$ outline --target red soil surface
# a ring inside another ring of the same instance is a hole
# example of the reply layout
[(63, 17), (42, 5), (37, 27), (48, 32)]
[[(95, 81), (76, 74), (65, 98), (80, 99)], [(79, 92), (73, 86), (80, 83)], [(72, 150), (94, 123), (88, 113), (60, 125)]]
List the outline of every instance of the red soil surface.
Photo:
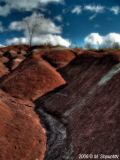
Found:
[(46, 51), (44, 55), (43, 56), (44, 59), (46, 60), (51, 64), (57, 68), (60, 68), (65, 66), (71, 62), (75, 57), (75, 55), (71, 50), (67, 49), (52, 49), (47, 51)]
[(19, 64), (26, 58), (23, 56), (18, 56), (18, 57), (12, 60), (11, 65), (11, 70), (14, 70), (17, 66), (18, 68)]
[[(20, 50), (18, 46), (13, 46), (8, 49), (16, 51), (12, 53), (12, 58), (8, 57), (9, 61), (8, 67), (13, 70), (7, 75), (1, 79), (0, 86), (3, 90), (7, 92), (12, 96), (21, 98), (22, 99), (13, 98), (6, 94), (0, 91), (0, 117), (2, 117), (0, 123), (0, 160), (4, 160), (8, 159), (13, 160), (35, 160), (37, 159), (42, 160), (44, 156), (46, 147), (45, 131), (43, 129), (40, 122), (44, 123), (47, 134), (47, 151), (45, 156), (45, 160), (63, 160), (61, 159), (70, 160), (79, 160), (79, 154), (109, 154), (107, 155), (115, 154), (119, 154), (119, 145), (118, 141), (120, 138), (120, 129), (118, 121), (120, 121), (120, 110), (119, 108), (120, 104), (119, 100), (120, 90), (119, 92), (120, 84), (119, 82), (120, 78), (120, 51), (115, 51), (99, 52), (82, 50), (77, 48), (75, 49), (45, 48), (41, 49), (39, 47), (33, 51), (31, 56), (27, 57), (24, 61), (24, 56), (27, 52), (27, 46), (23, 46), (24, 49)], [(35, 103), (37, 112), (41, 119), (39, 123), (38, 117), (33, 111), (34, 105), (28, 100), (31, 100)], [(0, 57), (3, 58), (2, 52)], [(17, 52), (17, 56), (16, 58), (15, 52)]]
[(9, 73), (8, 69), (6, 68), (4, 64), (0, 62), (0, 77), (1, 77)]
[(116, 61), (120, 61), (120, 50), (115, 50), (111, 51), (113, 50), (104, 51), (98, 52), (100, 51), (94, 51), (84, 50), (82, 51), (81, 49), (81, 53), (79, 50), (79, 56), (81, 54), (88, 55), (94, 57), (101, 58), (105, 56), (109, 55), (115, 59)]
[(50, 91), (51, 91), (60, 86), (64, 84), (65, 84), (65, 82), (61, 75), (47, 62), (40, 58), (39, 58), (32, 56), (28, 58), (23, 62), (10, 74), (2, 81), (0, 85), (2, 89), (9, 93), (13, 96), (20, 97), (26, 97), (26, 98), (34, 100)]
[(34, 160), (36, 159), (43, 160), (46, 149), (46, 137), (44, 129), (42, 127), (39, 119), (33, 110), (34, 105), (30, 102), (16, 99), (11, 97), (0, 90), (0, 160)]
[(0, 57), (3, 56), (4, 52), (0, 51)]
[(81, 54), (88, 55), (88, 56), (100, 58), (104, 56), (106, 53), (102, 52), (104, 53), (98, 53), (94, 51), (83, 50), (82, 52), (81, 50)]
[(17, 52), (21, 51), (22, 50), (28, 51), (29, 47), (28, 45), (11, 45), (13, 46), (9, 46), (0, 48), (0, 51), (5, 52), (12, 50), (16, 51)]
[(0, 48), (0, 63), (4, 63), (7, 69), (10, 71), (16, 68), (20, 63), (21, 62), (24, 60), (26, 55), (27, 55), (27, 50), (28, 52), (29, 47), (25, 45), (20, 45), (22, 46), (17, 45), (19, 46), (11, 46)]
[(0, 62), (3, 63), (8, 63), (9, 61), (10, 60), (6, 57), (2, 56), (1, 58), (0, 56)]
[(120, 50), (118, 51), (112, 51), (108, 52), (108, 54), (113, 56), (116, 60), (120, 61)]
[(9, 53), (11, 58), (13, 58), (17, 57), (17, 51), (13, 50), (8, 51)]

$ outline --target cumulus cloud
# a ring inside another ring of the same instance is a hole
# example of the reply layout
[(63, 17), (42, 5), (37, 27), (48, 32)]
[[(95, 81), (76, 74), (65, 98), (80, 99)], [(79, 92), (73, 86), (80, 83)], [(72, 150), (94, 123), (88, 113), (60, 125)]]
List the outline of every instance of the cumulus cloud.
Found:
[(93, 33), (89, 34), (87, 37), (86, 36), (84, 40), (85, 48), (97, 48), (95, 49), (102, 48), (111, 48), (115, 46), (113, 45), (116, 45), (120, 47), (120, 34), (116, 33), (110, 33), (104, 36), (102, 36), (98, 33)]
[(120, 7), (118, 6), (114, 6), (109, 10), (111, 11), (116, 15), (118, 15), (120, 12)]
[[(33, 45), (48, 44), (52, 44), (54, 46), (59, 45), (63, 46), (68, 47), (71, 45), (70, 41), (67, 39), (62, 38), (60, 35), (56, 35), (49, 34), (45, 35), (42, 35), (38, 37), (34, 37), (33, 39), (33, 43), (32, 43)], [(22, 37), (18, 38), (8, 39), (7, 42), (8, 45), (15, 44), (29, 44), (29, 39), (25, 37)]]
[(41, 34), (49, 34), (47, 33), (56, 34), (60, 34), (62, 32), (62, 28), (60, 26), (56, 26), (54, 22), (50, 19), (49, 18), (45, 18), (43, 14), (32, 13), (34, 14), (30, 15), (32, 16), (26, 17), (22, 20), (20, 21), (14, 21), (10, 23), (9, 28), (10, 30), (14, 30), (19, 31), (24, 30), (26, 33), (26, 31), (28, 28), (29, 27), (25, 25), (29, 25), (29, 26), (32, 30), (33, 26), (35, 30), (36, 29), (35, 33), (38, 35)]
[(16, 45), (21, 44), (28, 44), (28, 40), (24, 37), (19, 37), (21, 38), (16, 37), (15, 38), (9, 39), (7, 39), (6, 43), (7, 41), (7, 45), (11, 45), (16, 44)]
[(14, 9), (22, 11), (32, 11), (34, 9), (39, 9), (44, 6), (48, 4), (49, 3), (62, 3), (65, 1), (63, 0), (28, 0), (30, 1), (26, 0), (1, 0), (1, 2), (5, 2), (6, 4), (4, 6), (0, 6), (0, 15), (2, 16), (6, 16), (10, 13), (12, 9)]
[(103, 42), (103, 37), (97, 33), (93, 33), (89, 34), (86, 38), (85, 36), (84, 43), (85, 41), (85, 47), (88, 48), (98, 48)]
[(105, 9), (105, 7), (100, 5), (96, 5), (88, 4), (90, 5), (86, 5), (84, 6), (84, 10), (85, 10), (96, 13), (103, 13)]
[(75, 14), (79, 15), (82, 11), (82, 9), (80, 5), (78, 5), (74, 7), (71, 12), (74, 14)]
[(114, 33), (110, 33), (104, 37), (104, 42), (103, 46), (108, 47), (112, 47), (114, 44), (118, 44), (120, 47), (120, 34)]

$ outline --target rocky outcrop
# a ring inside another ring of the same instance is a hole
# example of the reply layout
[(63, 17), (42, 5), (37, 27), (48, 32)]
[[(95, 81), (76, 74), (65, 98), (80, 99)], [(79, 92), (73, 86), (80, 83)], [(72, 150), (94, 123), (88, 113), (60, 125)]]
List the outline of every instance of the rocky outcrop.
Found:
[(33, 110), (34, 106), (31, 102), (24, 100), (17, 99), (12, 97), (0, 90), (0, 160), (8, 160), (6, 159), (13, 160), (38, 160), (36, 159), (42, 160), (44, 159), (44, 155), (46, 150), (46, 135), (45, 131), (42, 126), (40, 120)]
[(10, 74), (1, 82), (0, 87), (5, 91), (9, 93), (13, 96), (20, 97), (22, 98), (25, 97), (29, 99), (34, 100), (43, 95), (51, 91), (60, 86), (65, 84), (65, 82), (61, 75), (47, 62), (40, 58), (33, 56), (32, 56), (28, 58), (22, 63)]

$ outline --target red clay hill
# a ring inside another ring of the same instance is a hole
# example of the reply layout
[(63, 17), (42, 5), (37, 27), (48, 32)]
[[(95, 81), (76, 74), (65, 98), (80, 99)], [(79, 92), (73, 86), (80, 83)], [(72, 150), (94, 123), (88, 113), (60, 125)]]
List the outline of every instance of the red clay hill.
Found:
[(49, 50), (44, 53), (42, 57), (46, 60), (52, 65), (57, 68), (60, 68), (65, 66), (71, 62), (75, 57), (75, 54), (71, 51), (73, 50), (65, 49), (67, 50), (63, 49), (52, 49), (54, 50)]
[(53, 90), (58, 87), (66, 83), (65, 82), (65, 81), (59, 73), (46, 61), (41, 58), (38, 57), (33, 55), (34, 56), (31, 56), (21, 63), (18, 68), (17, 68), (12, 72), (6, 76), (4, 80), (2, 81), (0, 85), (3, 90), (11, 94), (12, 96), (24, 98), (25, 97), (29, 99), (34, 100), (48, 92)]
[(34, 160), (36, 159), (43, 160), (46, 149), (46, 138), (45, 131), (42, 126), (38, 117), (33, 110), (34, 105), (30, 102), (17, 99), (16, 99), (12, 97), (0, 90), (0, 160), (8, 160), (6, 159), (13, 160)]
[(2, 63), (0, 63), (0, 77), (1, 77), (9, 73), (9, 72), (6, 66)]

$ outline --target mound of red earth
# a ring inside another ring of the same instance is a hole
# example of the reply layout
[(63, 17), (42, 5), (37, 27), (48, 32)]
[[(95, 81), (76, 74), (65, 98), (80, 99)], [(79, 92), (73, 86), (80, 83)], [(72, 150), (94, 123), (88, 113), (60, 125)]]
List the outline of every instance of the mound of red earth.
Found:
[(0, 48), (0, 51), (3, 52), (12, 51), (10, 50), (18, 52), (23, 51), (21, 50), (28, 51), (29, 50), (29, 46), (27, 45), (13, 45), (9, 46)]
[(75, 55), (72, 50), (66, 49), (59, 49), (55, 48), (57, 49), (52, 49), (45, 52), (42, 57), (46, 60), (53, 66), (57, 68), (63, 67), (70, 63), (75, 57)]
[(29, 50), (29, 46), (25, 45), (15, 45), (17, 46), (12, 46), (4, 47), (0, 48), (0, 69), (1, 67), (0, 72), (0, 77), (4, 76), (4, 75), (8, 74), (8, 69), (10, 72), (14, 69), (19, 66), (19, 65), (26, 57), (27, 53)]
[(0, 160), (38, 160), (36, 159), (42, 160), (44, 159), (44, 155), (46, 150), (46, 136), (45, 131), (42, 127), (42, 126), (38, 117), (33, 110), (34, 105), (31, 102), (27, 101), (20, 100), (12, 97), (0, 90)]
[(8, 70), (4, 64), (0, 62), (0, 77), (1, 77), (9, 73), (9, 71)]
[[(120, 119), (120, 103), (119, 98), (120, 92), (119, 87), (120, 89), (120, 63), (111, 55), (98, 56), (96, 55), (92, 56), (86, 53), (86, 54), (80, 55), (67, 66), (59, 70), (61, 74), (67, 82), (67, 85), (64, 86), (40, 98), (35, 101), (37, 107), (36, 108), (37, 113), (44, 117), (43, 121), (48, 132), (48, 148), (46, 154), (45, 160), (59, 160), (63, 159), (68, 160), (79, 160), (82, 153), (83, 154), (87, 154), (98, 155), (98, 159), (100, 159), (101, 154), (108, 155), (119, 155), (120, 153), (119, 147), (120, 131), (119, 123)], [(49, 114), (58, 122), (52, 120), (46, 116)], [(48, 114), (43, 116), (42, 112), (46, 112)]]
[(0, 62), (5, 64), (9, 62), (9, 59), (7, 57), (3, 56), (1, 57), (0, 58)]
[(40, 58), (41, 57), (42, 57), (50, 63), (53, 67), (58, 68), (62, 67), (66, 65), (75, 58), (75, 54), (78, 53), (78, 49), (76, 53), (76, 50), (75, 50), (63, 48), (57, 48), (59, 47), (53, 48), (50, 46), (42, 46), (30, 47), (26, 45), (15, 45), (11, 46), (0, 48), (0, 62), (4, 63), (6, 67), (7, 67), (10, 72), (15, 69), (15, 68), (19, 66), (19, 65), (25, 58), (30, 56), (31, 54), (35, 55)]
[(116, 51), (112, 51), (108, 52), (108, 54), (113, 56), (116, 60), (120, 61), (120, 50)]
[(65, 82), (61, 75), (47, 62), (41, 58), (38, 57), (33, 55), (34, 56), (31, 56), (25, 60), (11, 73), (4, 78), (0, 85), (1, 88), (5, 91), (9, 93), (13, 96), (23, 98), (25, 97), (29, 99), (34, 100), (48, 92), (53, 90), (58, 87), (64, 84), (65, 84)]
[(25, 58), (25, 57), (21, 55), (11, 61), (11, 70), (13, 70), (19, 66), (19, 65)]

